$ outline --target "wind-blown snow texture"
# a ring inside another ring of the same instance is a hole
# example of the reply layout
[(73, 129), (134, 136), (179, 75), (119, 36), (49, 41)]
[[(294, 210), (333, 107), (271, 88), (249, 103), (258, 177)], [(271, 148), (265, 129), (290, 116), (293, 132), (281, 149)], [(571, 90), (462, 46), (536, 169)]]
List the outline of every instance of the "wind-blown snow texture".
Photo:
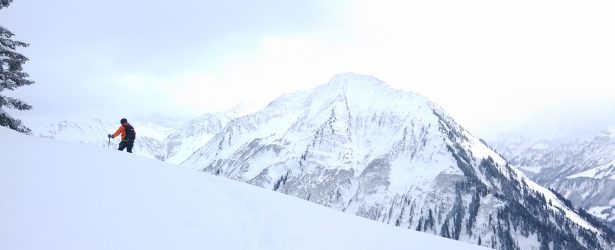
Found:
[(442, 109), (424, 97), (417, 94), (395, 90), (375, 78), (347, 73), (335, 77), (328, 83), (310, 91), (283, 96), (258, 113), (233, 120), (205, 146), (198, 151), (182, 164), (205, 171), (278, 191), (381, 222), (501, 249), (529, 249), (543, 247), (573, 249), (612, 249), (613, 233), (604, 230), (602, 225), (585, 219), (552, 193), (534, 183), (451, 119)]
[(49, 250), (116, 249), (267, 249), (399, 249), (418, 248), (451, 249), (482, 249), (477, 246), (395, 228), (352, 216), (291, 197), (260, 189), (252, 186), (194, 171), (185, 170), (163, 162), (94, 147), (22, 135), (5, 128), (0, 128), (0, 137), (9, 143), (0, 144), (0, 200), (0, 249), (7, 250), (45, 249)]

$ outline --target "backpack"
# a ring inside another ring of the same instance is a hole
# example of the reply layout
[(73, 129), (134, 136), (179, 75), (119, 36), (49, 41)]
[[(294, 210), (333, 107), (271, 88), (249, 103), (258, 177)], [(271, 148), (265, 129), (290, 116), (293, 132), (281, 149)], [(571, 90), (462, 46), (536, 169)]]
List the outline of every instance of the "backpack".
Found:
[(134, 129), (130, 124), (127, 124), (123, 127), (125, 127), (125, 131), (126, 135), (125, 140), (130, 142), (134, 142), (134, 141), (136, 137), (136, 133)]

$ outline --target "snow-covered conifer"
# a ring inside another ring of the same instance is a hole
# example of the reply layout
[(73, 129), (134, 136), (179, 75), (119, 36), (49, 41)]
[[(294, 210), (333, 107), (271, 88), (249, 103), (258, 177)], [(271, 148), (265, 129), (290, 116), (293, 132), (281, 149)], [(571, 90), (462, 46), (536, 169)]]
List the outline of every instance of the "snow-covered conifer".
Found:
[[(30, 129), (24, 126), (20, 120), (13, 117), (4, 110), (4, 108), (22, 110), (30, 110), (32, 107), (20, 99), (6, 96), (1, 94), (4, 90), (14, 90), (19, 87), (29, 85), (35, 82), (28, 79), (29, 75), (23, 71), (23, 64), (29, 59), (16, 51), (18, 47), (26, 47), (30, 45), (20, 41), (16, 41), (11, 38), (15, 35), (4, 27), (0, 25), (0, 126), (8, 127), (14, 130), (24, 133), (29, 133)], [(8, 7), (12, 0), (0, 0), (0, 9)]]

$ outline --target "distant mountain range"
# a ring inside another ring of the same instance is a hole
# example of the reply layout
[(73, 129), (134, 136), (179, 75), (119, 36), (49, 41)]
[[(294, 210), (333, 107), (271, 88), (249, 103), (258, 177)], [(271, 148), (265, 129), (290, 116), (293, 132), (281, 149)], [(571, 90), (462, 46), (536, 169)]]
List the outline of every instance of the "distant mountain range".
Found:
[[(176, 164), (180, 163), (186, 159), (219, 131), (232, 119), (239, 114), (232, 111), (231, 112), (212, 114), (205, 114), (194, 119), (179, 120), (172, 118), (157, 117), (153, 120), (128, 120), (136, 129), (137, 137), (133, 151), (136, 154)], [(102, 147), (117, 148), (119, 138), (112, 139), (110, 144), (106, 134), (114, 133), (120, 125), (119, 120), (113, 121), (91, 118), (93, 119), (66, 120), (55, 122), (29, 125), (34, 135), (38, 136), (99, 146)]]
[[(608, 222), (611, 227), (615, 229), (615, 128), (607, 128), (597, 135), (573, 141), (561, 139), (557, 140), (542, 140), (538, 137), (531, 143), (520, 145), (509, 138), (524, 138), (524, 131), (513, 132), (494, 140), (495, 148), (504, 153), (514, 166), (518, 167), (540, 184), (554, 189), (568, 199), (576, 206), (581, 207), (595, 216)], [(508, 150), (515, 147), (516, 151)]]

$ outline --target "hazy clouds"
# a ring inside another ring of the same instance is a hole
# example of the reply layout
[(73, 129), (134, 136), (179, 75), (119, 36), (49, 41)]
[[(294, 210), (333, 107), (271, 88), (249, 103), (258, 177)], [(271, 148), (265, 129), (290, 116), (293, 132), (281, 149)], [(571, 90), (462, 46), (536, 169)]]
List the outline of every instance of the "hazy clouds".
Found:
[(549, 112), (571, 115), (567, 107), (577, 107), (584, 114), (596, 112), (604, 115), (591, 117), (606, 120), (613, 113), (615, 73), (615, 27), (614, 4), (608, 1), (518, 1), (505, 3), (489, 1), (338, 1), (334, 4), (329, 1), (174, 1), (107, 1), (103, 4), (85, 1), (37, 1), (17, 0), (11, 7), (0, 12), (0, 22), (15, 32), (18, 38), (33, 45), (23, 52), (32, 60), (25, 65), (37, 84), (18, 93), (35, 105), (35, 112), (62, 114), (85, 112), (92, 116), (99, 114), (182, 113), (191, 114), (228, 109), (238, 102), (263, 103), (283, 93), (308, 88), (327, 81), (333, 74), (348, 71), (377, 76), (395, 87), (422, 93), (439, 103), (463, 124), (480, 134), (503, 129)]
[[(85, 113), (95, 116), (97, 112), (120, 114), (124, 111), (131, 113), (172, 113), (185, 107), (174, 93), (186, 91), (180, 82), (188, 72), (199, 72), (206, 76), (208, 71), (219, 67), (231, 55), (247, 56), (255, 51), (256, 42), (264, 36), (281, 33), (303, 33), (318, 28), (319, 23), (328, 22), (327, 10), (321, 1), (189, 1), (132, 1), (116, 0), (100, 2), (64, 0), (56, 1), (39, 1), (17, 0), (9, 8), (1, 11), (0, 22), (15, 32), (18, 39), (29, 42), (32, 46), (21, 51), (31, 59), (24, 67), (38, 83), (30, 89), (21, 89), (17, 91), (36, 106), (33, 113)], [(200, 82), (209, 93), (216, 92), (216, 85), (209, 82)]]

